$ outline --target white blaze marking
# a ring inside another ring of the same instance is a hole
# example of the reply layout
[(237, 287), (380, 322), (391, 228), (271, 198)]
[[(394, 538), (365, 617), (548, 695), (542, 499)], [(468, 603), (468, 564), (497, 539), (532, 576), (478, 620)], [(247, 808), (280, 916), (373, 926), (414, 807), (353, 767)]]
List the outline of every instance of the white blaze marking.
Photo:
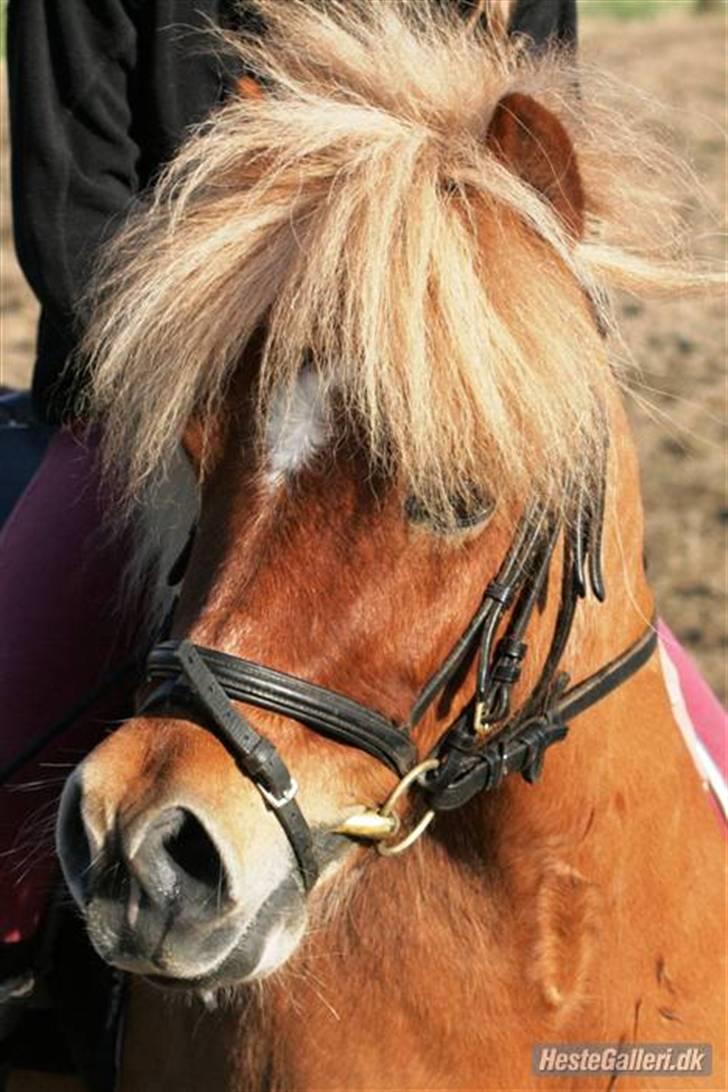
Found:
[(277, 396), (270, 413), (267, 430), (268, 476), (272, 484), (278, 484), (282, 478), (298, 472), (326, 443), (329, 433), (326, 405), (319, 378), (311, 369), (302, 371), (291, 391), (282, 392)]

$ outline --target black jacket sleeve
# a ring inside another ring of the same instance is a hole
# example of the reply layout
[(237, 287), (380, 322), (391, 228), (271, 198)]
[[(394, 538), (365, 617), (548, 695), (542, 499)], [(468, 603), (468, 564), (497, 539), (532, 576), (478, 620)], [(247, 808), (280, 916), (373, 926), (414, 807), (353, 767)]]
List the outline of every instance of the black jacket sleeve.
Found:
[[(42, 418), (53, 423), (73, 414), (74, 400), (82, 383), (81, 364), (76, 359), (66, 368), (81, 328), (79, 307), (97, 251), (123, 221), (136, 197), (173, 153), (190, 126), (203, 118), (222, 97), (233, 76), (210, 47), (208, 27), (216, 22), (257, 28), (254, 15), (238, 0), (10, 0), (8, 15), (8, 74), (10, 95), (12, 171), (15, 243), (21, 266), (41, 305), (33, 394), (35, 407)], [(510, 29), (529, 36), (537, 49), (552, 37), (569, 42), (576, 38), (576, 0), (516, 0)], [(474, 0), (441, 0), (467, 9)]]
[(32, 395), (40, 417), (53, 423), (73, 414), (75, 400), (83, 379), (81, 362), (74, 358), (67, 366), (82, 326), (81, 304), (97, 252), (122, 223), (136, 199), (172, 155), (189, 130), (220, 101), (233, 75), (216, 53), (209, 33), (211, 25), (238, 21), (236, 0), (10, 0), (8, 19), (8, 73), (10, 96), (13, 196), (15, 241), (20, 264), (41, 305)]
[[(137, 36), (135, 24), (122, 0), (11, 0), (8, 13), (8, 72), (10, 95), (13, 197), (15, 242), (20, 264), (42, 307), (33, 391), (42, 411), (49, 410), (51, 387), (58, 378), (75, 343), (74, 315), (96, 250), (126, 212), (138, 188), (138, 147), (131, 135), (130, 83), (136, 62)], [(63, 408), (59, 405), (43, 415), (54, 417)]]

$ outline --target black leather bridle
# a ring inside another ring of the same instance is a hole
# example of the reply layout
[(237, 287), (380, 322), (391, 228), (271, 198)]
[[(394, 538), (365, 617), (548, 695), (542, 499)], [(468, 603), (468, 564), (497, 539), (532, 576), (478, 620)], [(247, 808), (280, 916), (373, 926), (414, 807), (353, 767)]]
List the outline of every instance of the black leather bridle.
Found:
[[(557, 670), (571, 631), (577, 602), (591, 593), (601, 602), (605, 596), (601, 557), (605, 478), (603, 466), (595, 490), (580, 489), (567, 515), (555, 516), (534, 503), (524, 513), (496, 578), (487, 585), (479, 608), (443, 663), (422, 688), (405, 723), (399, 724), (342, 694), (266, 666), (182, 640), (167, 640), (153, 647), (147, 662), (148, 689), (137, 711), (146, 716), (180, 715), (193, 720), (214, 734), (257, 787), (285, 831), (296, 858), (304, 888), (310, 891), (320, 873), (311, 830), (296, 800), (297, 785), (273, 744), (258, 732), (232, 704), (232, 700), (289, 717), (324, 736), (367, 752), (409, 783), (412, 774), (424, 767), (416, 781), (430, 815), (462, 806), (477, 793), (497, 788), (508, 774), (519, 773), (530, 783), (539, 778), (546, 749), (566, 736), (570, 721), (613, 691), (648, 661), (657, 644), (653, 625), (620, 656), (570, 689), (568, 675)], [(511, 689), (518, 679), (527, 650), (524, 635), (535, 610), (545, 602), (549, 572), (556, 546), (564, 539), (560, 603), (550, 645), (538, 681), (521, 708), (511, 714)], [(428, 762), (421, 763), (411, 734), (431, 705), (473, 658), (477, 656), (476, 691), (437, 742)]]

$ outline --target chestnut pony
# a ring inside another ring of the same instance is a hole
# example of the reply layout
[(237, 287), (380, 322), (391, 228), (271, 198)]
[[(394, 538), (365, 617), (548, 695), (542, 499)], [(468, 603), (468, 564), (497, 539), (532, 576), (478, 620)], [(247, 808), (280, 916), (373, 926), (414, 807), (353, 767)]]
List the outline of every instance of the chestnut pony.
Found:
[[(557, 55), (532, 60), (517, 46), (478, 36), (429, 5), (262, 3), (266, 39), (229, 41), (266, 90), (231, 102), (190, 138), (145, 209), (121, 236), (103, 271), (87, 348), (96, 364), (91, 403), (104, 422), (106, 463), (127, 514), (164, 476), (182, 435), (200, 482), (201, 513), (171, 636), (273, 668), (357, 701), (392, 726), (405, 725), (418, 693), (466, 629), (533, 504), (558, 534), (526, 632), (522, 675), (510, 674), (512, 710), (523, 708), (543, 671), (560, 606), (574, 491), (594, 502), (605, 480), (601, 565), (607, 595), (580, 600), (557, 668), (576, 684), (616, 660), (649, 628), (654, 606), (642, 566), (643, 532), (637, 465), (605, 332), (608, 286), (674, 287), (691, 281), (666, 255), (675, 224), (662, 192), (664, 160), (629, 130), (630, 111), (606, 105), (611, 94)], [(436, 819), (402, 856), (379, 855), (357, 825), (363, 813), (382, 828), (381, 806), (399, 780), (387, 763), (278, 711), (236, 701), (233, 721), (265, 736), (291, 773), (320, 874), (309, 891), (281, 818), (235, 754), (191, 704), (143, 712), (105, 739), (73, 774), (63, 794), (58, 835), (64, 871), (100, 955), (132, 974), (120, 1083), (125, 1091), (532, 1088), (531, 1050), (537, 1042), (685, 1040), (713, 1044), (713, 1078), (684, 1076), (679, 1087), (724, 1088), (722, 837), (672, 713), (658, 655), (653, 655), (609, 694), (575, 717), (534, 785), (514, 775)], [(411, 733), (418, 757), (425, 758), (473, 697), (478, 657), (468, 656)], [(404, 836), (423, 817), (423, 789), (415, 782), (393, 808)], [(615, 1075), (571, 1078), (568, 1087), (612, 1088)], [(673, 1086), (653, 1074), (630, 1082), (643, 1089)], [(141, 535), (135, 572), (150, 562), (151, 548)]]

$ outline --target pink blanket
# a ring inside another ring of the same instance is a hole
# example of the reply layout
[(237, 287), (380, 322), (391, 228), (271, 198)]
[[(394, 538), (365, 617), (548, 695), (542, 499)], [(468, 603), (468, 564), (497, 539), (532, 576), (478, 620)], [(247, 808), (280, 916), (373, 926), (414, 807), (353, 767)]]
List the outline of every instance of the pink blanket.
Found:
[(724, 821), (728, 824), (728, 793), (726, 787), (728, 776), (728, 717), (692, 659), (685, 651), (664, 621), (659, 620), (658, 630), (663, 671), (674, 715), (705, 786), (711, 793), (715, 804)]

